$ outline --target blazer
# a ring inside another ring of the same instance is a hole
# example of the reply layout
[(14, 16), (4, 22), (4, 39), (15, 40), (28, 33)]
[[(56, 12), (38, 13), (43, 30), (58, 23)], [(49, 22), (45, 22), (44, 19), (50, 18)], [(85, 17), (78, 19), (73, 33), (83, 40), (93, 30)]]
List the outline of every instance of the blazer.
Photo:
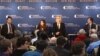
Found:
[[(91, 25), (87, 24), (84, 26), (84, 30), (85, 30), (88, 37), (89, 34), (90, 26)], [(96, 24), (93, 23), (91, 26), (91, 29), (96, 29)]]
[(60, 28), (58, 28), (57, 23), (53, 23), (53, 33), (56, 37), (57, 36), (56, 33), (56, 32), (60, 32), (59, 36), (63, 36), (66, 37), (66, 31), (65, 24), (64, 23), (60, 23)]
[[(8, 33), (8, 28), (7, 24), (4, 24), (2, 27), (1, 31), (1, 35), (6, 36)], [(14, 36), (15, 27), (12, 23), (11, 25), (12, 29), (12, 33)]]

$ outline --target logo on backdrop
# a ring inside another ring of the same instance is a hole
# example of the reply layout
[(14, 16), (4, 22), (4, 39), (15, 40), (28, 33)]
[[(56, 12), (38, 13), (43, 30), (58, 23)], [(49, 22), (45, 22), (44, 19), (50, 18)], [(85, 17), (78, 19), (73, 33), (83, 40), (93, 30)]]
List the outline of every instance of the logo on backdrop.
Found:
[(36, 27), (27, 23), (20, 23), (16, 26), (21, 27)]
[(41, 6), (40, 9), (43, 10), (53, 10), (58, 9), (58, 8), (51, 6)]
[(37, 14), (30, 14), (29, 17), (31, 19), (41, 19), (39, 18), (45, 19), (47, 17)]
[(17, 9), (20, 10), (34, 10), (35, 8), (28, 6), (18, 6)]
[(50, 17), (55, 18), (55, 16), (61, 16), (63, 18), (69, 18), (69, 17), (64, 15), (58, 14), (52, 14), (52, 16)]
[(66, 27), (80, 27), (80, 25), (73, 23), (65, 23)]
[(100, 18), (100, 14), (97, 14), (97, 18)]
[(4, 6), (0, 6), (0, 10), (12, 10), (12, 8), (10, 7)]
[(63, 9), (66, 10), (72, 10), (81, 9), (79, 7), (73, 6), (63, 6)]
[(95, 9), (93, 10), (97, 9), (100, 9), (100, 6), (86, 6), (85, 9)]
[(74, 18), (88, 18), (89, 16), (82, 14), (76, 14), (75, 13)]
[(23, 17), (18, 15), (6, 15), (6, 19), (8, 16), (10, 16), (14, 19), (22, 19)]
[(51, 23), (47, 23), (45, 24), (49, 27), (52, 27), (52, 24)]

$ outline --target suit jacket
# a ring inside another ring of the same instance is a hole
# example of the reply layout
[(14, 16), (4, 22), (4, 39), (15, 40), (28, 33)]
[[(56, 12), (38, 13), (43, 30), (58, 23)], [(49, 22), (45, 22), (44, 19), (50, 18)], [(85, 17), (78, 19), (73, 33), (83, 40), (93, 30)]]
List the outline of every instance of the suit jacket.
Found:
[(69, 51), (61, 47), (54, 47), (53, 49), (55, 50), (58, 56), (71, 56)]
[[(8, 33), (8, 25), (6, 24), (5, 23), (2, 27), (1, 31), (1, 35), (5, 36), (5, 38)], [(14, 36), (15, 27), (12, 23), (11, 25), (12, 29), (12, 33)]]
[[(87, 36), (89, 35), (90, 25), (88, 24), (87, 23), (84, 27), (85, 32), (86, 30)], [(96, 24), (93, 23), (91, 26), (91, 29), (96, 29)]]
[(56, 32), (60, 32), (61, 33), (57, 36), (62, 36), (66, 37), (66, 31), (65, 24), (64, 23), (60, 23), (60, 28), (58, 28), (57, 23), (54, 23), (53, 26), (53, 32), (56, 37), (57, 37)]

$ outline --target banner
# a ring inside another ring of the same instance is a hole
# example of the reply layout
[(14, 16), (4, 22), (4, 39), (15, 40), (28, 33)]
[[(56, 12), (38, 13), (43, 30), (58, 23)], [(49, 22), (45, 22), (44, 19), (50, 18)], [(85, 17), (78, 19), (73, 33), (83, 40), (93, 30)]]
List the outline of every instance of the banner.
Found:
[(61, 15), (62, 17), (63, 22), (65, 23), (66, 27), (68, 33), (77, 33), (80, 28), (84, 28), (82, 27), (86, 24), (87, 20), (88, 17), (92, 17), (94, 18), (94, 22), (99, 25), (100, 23), (100, 0), (0, 0), (0, 24), (4, 24), (5, 21), (7, 16), (12, 16), (13, 18), (13, 22), (18, 29), (24, 32), (24, 31), (28, 31), (29, 32), (33, 30), (34, 30), (35, 26), (38, 24), (41, 19), (45, 19), (47, 23), (48, 26), (51, 27), (52, 27), (52, 25), (55, 21), (55, 16), (57, 15)]

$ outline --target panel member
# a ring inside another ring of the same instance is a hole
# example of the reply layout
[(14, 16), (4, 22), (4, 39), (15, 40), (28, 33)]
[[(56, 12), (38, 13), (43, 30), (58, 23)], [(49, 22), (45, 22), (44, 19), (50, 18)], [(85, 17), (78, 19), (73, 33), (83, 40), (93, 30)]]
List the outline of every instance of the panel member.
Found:
[(45, 40), (49, 38), (44, 37), (46, 38), (42, 38), (41, 34), (42, 36), (42, 34), (48, 36), (48, 27), (45, 20), (43, 18), (39, 23), (37, 27), (38, 33), (37, 31), (38, 39), (42, 39)]
[(53, 33), (55, 37), (62, 36), (66, 37), (66, 30), (65, 25), (62, 21), (62, 17), (60, 16), (55, 16), (55, 23), (53, 23)]
[(94, 22), (94, 21), (92, 17), (88, 17), (86, 25), (84, 27), (85, 32), (86, 30), (86, 34), (88, 37), (91, 33), (91, 29), (96, 29), (97, 31), (97, 26)]
[(12, 25), (12, 17), (10, 16), (8, 16), (7, 20), (6, 18), (6, 22), (2, 27), (1, 32), (1, 36), (2, 34), (5, 38), (10, 39), (14, 37), (14, 35), (15, 27), (13, 23)]

